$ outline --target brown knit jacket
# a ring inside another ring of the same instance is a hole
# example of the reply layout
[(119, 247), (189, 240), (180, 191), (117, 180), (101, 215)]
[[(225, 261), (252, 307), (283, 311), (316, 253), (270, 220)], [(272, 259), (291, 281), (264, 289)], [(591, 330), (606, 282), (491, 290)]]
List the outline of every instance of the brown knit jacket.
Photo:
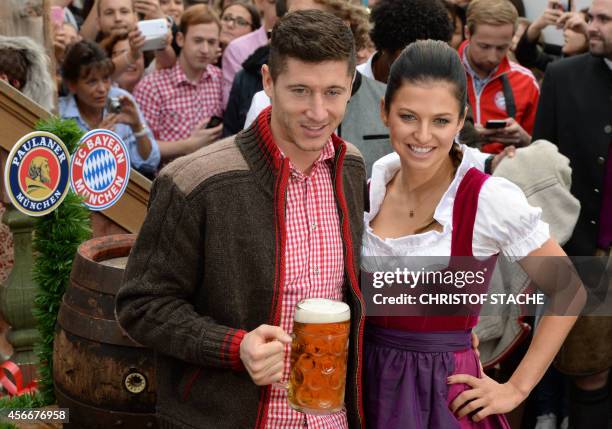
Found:
[[(289, 170), (288, 160), (282, 158), (269, 129), (269, 110), (263, 112), (251, 128), (172, 163), (164, 169), (154, 183), (148, 213), (128, 262), (122, 287), (116, 298), (116, 313), (121, 326), (136, 340), (156, 351), (158, 414), (161, 428), (236, 429), (265, 427), (270, 388), (255, 386), (242, 365), (239, 355), (239, 346), (244, 334), (262, 324), (279, 325), (284, 282), (285, 200)], [(362, 338), (364, 319), (364, 307), (357, 281), (361, 237), (365, 174), (364, 163), (357, 149), (333, 135), (335, 150), (333, 178), (344, 246), (346, 302), (351, 306), (351, 331), (346, 400), (350, 428), (364, 428), (361, 396)]]

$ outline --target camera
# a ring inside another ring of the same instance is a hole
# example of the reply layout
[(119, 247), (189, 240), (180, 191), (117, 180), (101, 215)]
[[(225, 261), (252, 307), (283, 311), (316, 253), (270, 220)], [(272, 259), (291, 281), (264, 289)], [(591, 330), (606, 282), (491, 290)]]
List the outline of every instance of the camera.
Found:
[(168, 31), (168, 21), (164, 18), (158, 19), (140, 21), (138, 23), (138, 28), (145, 38), (145, 43), (142, 49), (143, 52), (148, 51), (163, 49), (166, 43), (166, 38)]
[(119, 98), (120, 97), (108, 97), (106, 105), (106, 109), (108, 113), (120, 113), (121, 111), (121, 102)]

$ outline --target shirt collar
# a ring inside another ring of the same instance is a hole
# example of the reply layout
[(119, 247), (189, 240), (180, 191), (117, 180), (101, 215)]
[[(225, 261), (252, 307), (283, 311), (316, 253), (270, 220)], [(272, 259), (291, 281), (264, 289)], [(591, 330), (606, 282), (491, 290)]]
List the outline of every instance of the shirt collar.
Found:
[(367, 60), (366, 62), (358, 66), (357, 69), (361, 74), (371, 79), (375, 79), (373, 74), (372, 63), (375, 56), (377, 56), (378, 52), (379, 51), (375, 51)]
[(469, 61), (468, 57), (469, 43), (465, 48), (463, 52), (463, 62), (468, 72), (472, 77), (475, 80), (481, 81), (485, 82), (489, 80), (496, 74), (499, 69), (499, 65), (493, 70), (491, 72), (487, 77), (481, 78), (478, 73), (474, 70)]
[(178, 59), (172, 69), (171, 74), (176, 86), (184, 84), (192, 85), (194, 86), (200, 83), (206, 81), (210, 77), (210, 73), (208, 72), (208, 68), (211, 65), (208, 65), (197, 82), (193, 82), (188, 79), (183, 70)]
[(62, 114), (63, 118), (70, 119), (81, 118), (77, 103), (74, 94), (70, 93), (69, 95), (65, 96), (64, 100), (65, 104)]
[[(289, 160), (290, 170), (292, 177), (300, 180), (304, 180), (308, 177), (313, 175), (319, 168), (321, 163), (325, 162), (329, 162), (333, 161), (335, 155), (335, 151), (333, 143), (331, 137), (327, 141), (320, 154), (313, 164), (313, 166), (309, 175), (306, 175), (302, 172), (297, 169), (291, 160)], [(280, 148), (279, 149), (282, 158), (286, 157)]]
[(604, 60), (609, 69), (612, 71), (612, 60), (605, 58), (604, 59)]

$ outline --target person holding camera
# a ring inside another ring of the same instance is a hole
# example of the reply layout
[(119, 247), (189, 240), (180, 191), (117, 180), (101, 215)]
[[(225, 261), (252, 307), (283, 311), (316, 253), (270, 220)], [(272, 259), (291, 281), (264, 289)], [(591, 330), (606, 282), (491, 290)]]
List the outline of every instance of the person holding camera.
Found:
[(216, 60), (219, 43), (220, 25), (219, 18), (205, 5), (200, 4), (188, 8), (182, 15), (180, 29), (176, 39), (181, 51), (177, 63), (171, 68), (156, 71), (144, 77), (135, 88), (134, 94), (159, 144), (162, 160), (167, 161), (192, 152), (215, 141), (221, 136), (222, 126), (215, 117), (223, 117), (222, 98), (222, 78), (221, 71), (211, 64)]
[(124, 142), (128, 148), (132, 167), (151, 178), (155, 174), (160, 160), (160, 153), (157, 143), (144, 118), (134, 100), (127, 91), (110, 85), (114, 67), (112, 61), (95, 42), (84, 40), (70, 46), (62, 67), (62, 75), (71, 94), (59, 99), (59, 113), (62, 118), (75, 120), (84, 131), (95, 129), (107, 129), (115, 132)]
[[(146, 40), (146, 35), (141, 30), (141, 24), (139, 24), (139, 16), (142, 17), (141, 23), (149, 23), (155, 20), (166, 18), (158, 0), (95, 0), (93, 5), (80, 30), (80, 34), (83, 38), (99, 42), (106, 38), (128, 33), (128, 39), (130, 43), (130, 50), (124, 55), (112, 59), (115, 66), (115, 76), (119, 75), (135, 63), (142, 50)], [(172, 33), (169, 27), (165, 45), (154, 50), (155, 60), (155, 67), (159, 69), (172, 67), (176, 61), (176, 55), (172, 47)]]

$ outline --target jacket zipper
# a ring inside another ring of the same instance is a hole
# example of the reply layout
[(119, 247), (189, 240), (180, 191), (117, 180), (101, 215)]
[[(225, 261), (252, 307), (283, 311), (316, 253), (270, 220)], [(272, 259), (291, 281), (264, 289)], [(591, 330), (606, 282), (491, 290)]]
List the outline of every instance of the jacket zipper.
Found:
[[(288, 179), (288, 172), (289, 164), (288, 159), (284, 159), (279, 169), (279, 175), (277, 179), (278, 187), (284, 186), (282, 190), (275, 186), (274, 193), (275, 233), (278, 234), (278, 243), (277, 256), (278, 266), (276, 269), (276, 283), (274, 286), (277, 292), (273, 295), (272, 310), (269, 319), (271, 325), (277, 325), (277, 314), (281, 315), (278, 310), (283, 304), (278, 302), (282, 299), (283, 280), (284, 273), (282, 269), (283, 255), (283, 251), (280, 244), (283, 242), (282, 236), (284, 231), (279, 224), (279, 216), (283, 216), (283, 225), (284, 223), (284, 218), (287, 188), (286, 183)], [(262, 412), (260, 415), (258, 412), (258, 418), (255, 425), (255, 429), (263, 429), (266, 425), (269, 400), (271, 393), (271, 386), (266, 386), (263, 391), (261, 401), (263, 401)], [(280, 190), (284, 194), (282, 212), (278, 206), (279, 203), (276, 197)]]
[[(342, 235), (344, 236), (345, 272), (348, 278), (349, 286), (350, 290), (357, 299), (362, 308), (365, 308), (361, 298), (355, 290), (355, 285), (351, 278), (350, 272), (353, 268), (353, 260), (347, 262), (347, 256), (352, 245), (352, 238), (350, 235), (350, 230), (346, 231), (343, 227), (346, 217), (344, 208), (347, 208), (341, 204), (340, 197), (344, 202), (344, 193), (339, 187), (337, 174), (344, 157), (346, 150), (346, 146), (342, 145), (339, 152), (336, 167), (333, 174), (334, 190), (338, 204), (341, 206), (339, 211)], [(363, 420), (361, 398), (359, 394), (359, 380), (358, 375), (361, 367), (362, 341), (360, 341), (357, 350), (357, 369), (355, 377), (354, 392), (357, 402), (357, 414), (361, 427), (364, 428)], [(363, 338), (363, 325), (361, 321), (361, 314), (357, 324), (357, 338)], [(351, 267), (347, 268), (349, 262)]]

